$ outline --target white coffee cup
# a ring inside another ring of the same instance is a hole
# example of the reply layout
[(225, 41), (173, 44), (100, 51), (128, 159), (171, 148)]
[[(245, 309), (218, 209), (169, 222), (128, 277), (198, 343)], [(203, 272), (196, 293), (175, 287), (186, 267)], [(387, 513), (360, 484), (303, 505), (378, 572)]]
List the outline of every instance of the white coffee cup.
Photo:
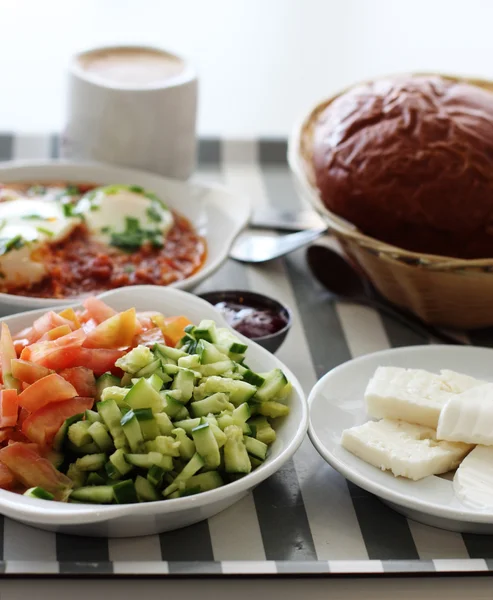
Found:
[(192, 175), (196, 162), (196, 123), (198, 84), (195, 69), (181, 57), (157, 48), (141, 46), (116, 46), (94, 49), (78, 54), (71, 60), (69, 78), (68, 111), (65, 129), (62, 136), (60, 152), (63, 159), (78, 159), (103, 162), (146, 170), (172, 178), (185, 179)]

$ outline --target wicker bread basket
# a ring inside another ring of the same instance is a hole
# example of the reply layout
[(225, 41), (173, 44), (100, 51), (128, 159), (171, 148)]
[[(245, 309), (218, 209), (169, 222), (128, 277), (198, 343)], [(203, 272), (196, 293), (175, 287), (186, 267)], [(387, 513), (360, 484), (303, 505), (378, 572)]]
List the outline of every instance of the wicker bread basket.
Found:
[[(288, 146), (288, 161), (298, 193), (319, 212), (349, 258), (360, 267), (383, 296), (393, 303), (411, 311), (428, 323), (460, 329), (472, 329), (493, 325), (493, 259), (465, 260), (441, 256), (414, 253), (385, 243), (361, 233), (355, 226), (328, 210), (322, 202), (315, 181), (312, 159), (312, 141), (314, 129), (319, 115), (339, 94), (317, 104), (293, 129)], [(439, 76), (455, 81), (465, 81), (493, 92), (493, 82), (446, 75)]]

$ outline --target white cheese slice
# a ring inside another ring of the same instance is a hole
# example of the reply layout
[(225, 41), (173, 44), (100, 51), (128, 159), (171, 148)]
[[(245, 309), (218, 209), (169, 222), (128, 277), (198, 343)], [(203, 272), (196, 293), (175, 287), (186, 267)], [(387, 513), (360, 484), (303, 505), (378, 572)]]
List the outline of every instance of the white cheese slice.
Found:
[(448, 400), (441, 412), (438, 423), (437, 434), (437, 439), (452, 441), (461, 441), (467, 443), (487, 445), (493, 445), (493, 384), (490, 383), (475, 387), (455, 396)]
[(454, 491), (457, 497), (465, 504), (477, 509), (491, 508), (493, 505), (493, 447), (479, 445), (474, 448), (462, 462), (455, 474), (453, 482)]
[(343, 431), (341, 443), (343, 447), (364, 461), (382, 470), (389, 470), (396, 476), (401, 476), (414, 480), (418, 480), (431, 475), (444, 473), (456, 468), (472, 447), (466, 444), (440, 441), (436, 440), (435, 430), (427, 427), (393, 420), (384, 419), (380, 421), (370, 421), (360, 426)]
[(457, 394), (485, 383), (469, 376), (445, 370), (437, 374), (418, 369), (406, 369), (398, 367), (382, 367), (377, 368), (365, 391), (365, 399), (368, 413), (371, 417), (397, 419), (430, 427), (436, 429), (441, 410), (448, 400)]

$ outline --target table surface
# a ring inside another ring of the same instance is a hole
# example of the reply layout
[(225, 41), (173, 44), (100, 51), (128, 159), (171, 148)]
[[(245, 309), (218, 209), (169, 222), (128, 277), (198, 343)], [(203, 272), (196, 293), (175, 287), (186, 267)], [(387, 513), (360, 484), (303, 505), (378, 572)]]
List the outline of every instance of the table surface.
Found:
[[(354, 560), (366, 565), (365, 571), (377, 573), (400, 570), (429, 572), (468, 569), (472, 563), (478, 572), (489, 571), (493, 554), (493, 537), (464, 535), (439, 530), (405, 519), (379, 502), (376, 498), (350, 484), (321, 459), (307, 438), (293, 459), (282, 470), (233, 507), (204, 523), (173, 533), (128, 540), (85, 539), (83, 545), (75, 538), (34, 530), (4, 518), (2, 525), (2, 556), (7, 574), (27, 570), (30, 562), (44, 561), (46, 575), (64, 570), (77, 573), (77, 565), (85, 564), (80, 573), (87, 574), (87, 565), (94, 561), (94, 573), (129, 572), (144, 560), (152, 574), (154, 564), (165, 560), (220, 563), (219, 572), (250, 571), (254, 560), (269, 565), (263, 572), (284, 572), (294, 560), (300, 573), (315, 561), (342, 572), (354, 570)], [(385, 348), (426, 343), (424, 339), (369, 308), (335, 302), (309, 274), (303, 249), (287, 257), (261, 266), (244, 266), (229, 260), (216, 274), (197, 288), (196, 292), (232, 288), (250, 289), (276, 297), (293, 308), (294, 324), (278, 356), (296, 373), (307, 395), (319, 377), (335, 366), (354, 357)], [(221, 182), (248, 195), (255, 206), (281, 206), (289, 210), (301, 207), (284, 160), (286, 146), (282, 143), (233, 142), (209, 140), (200, 146), (197, 180)], [(335, 598), (357, 597), (406, 598), (420, 590), (453, 599), (467, 590), (470, 598), (491, 597), (491, 583), (488, 577), (437, 578), (335, 579), (240, 581), (208, 580), (207, 587), (221, 599), (233, 585), (245, 595), (266, 586), (288, 598), (300, 593), (300, 586), (315, 599), (330, 590)], [(76, 596), (84, 590), (101, 597), (108, 586), (126, 598), (140, 581), (86, 581), (69, 581), (2, 581), (0, 599), (16, 598), (36, 584), (39, 597), (70, 585)], [(56, 141), (50, 136), (16, 137), (0, 135), (0, 159), (56, 157)], [(146, 581), (146, 589), (191, 590), (203, 582), (191, 580)], [(475, 334), (474, 343), (492, 345), (493, 337), (488, 330)], [(178, 569), (177, 563), (169, 562), (169, 570)]]

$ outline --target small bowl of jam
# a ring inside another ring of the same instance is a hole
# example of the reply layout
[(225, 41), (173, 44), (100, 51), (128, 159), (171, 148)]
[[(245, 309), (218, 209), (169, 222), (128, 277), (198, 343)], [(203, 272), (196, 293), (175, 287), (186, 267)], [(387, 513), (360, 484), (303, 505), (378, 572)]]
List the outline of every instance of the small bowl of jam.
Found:
[(274, 354), (280, 347), (284, 341), (290, 328), (292, 319), (290, 310), (275, 299), (257, 293), (246, 291), (227, 290), (201, 294), (200, 297), (212, 304), (222, 315), (231, 327), (248, 338), (254, 341)]

